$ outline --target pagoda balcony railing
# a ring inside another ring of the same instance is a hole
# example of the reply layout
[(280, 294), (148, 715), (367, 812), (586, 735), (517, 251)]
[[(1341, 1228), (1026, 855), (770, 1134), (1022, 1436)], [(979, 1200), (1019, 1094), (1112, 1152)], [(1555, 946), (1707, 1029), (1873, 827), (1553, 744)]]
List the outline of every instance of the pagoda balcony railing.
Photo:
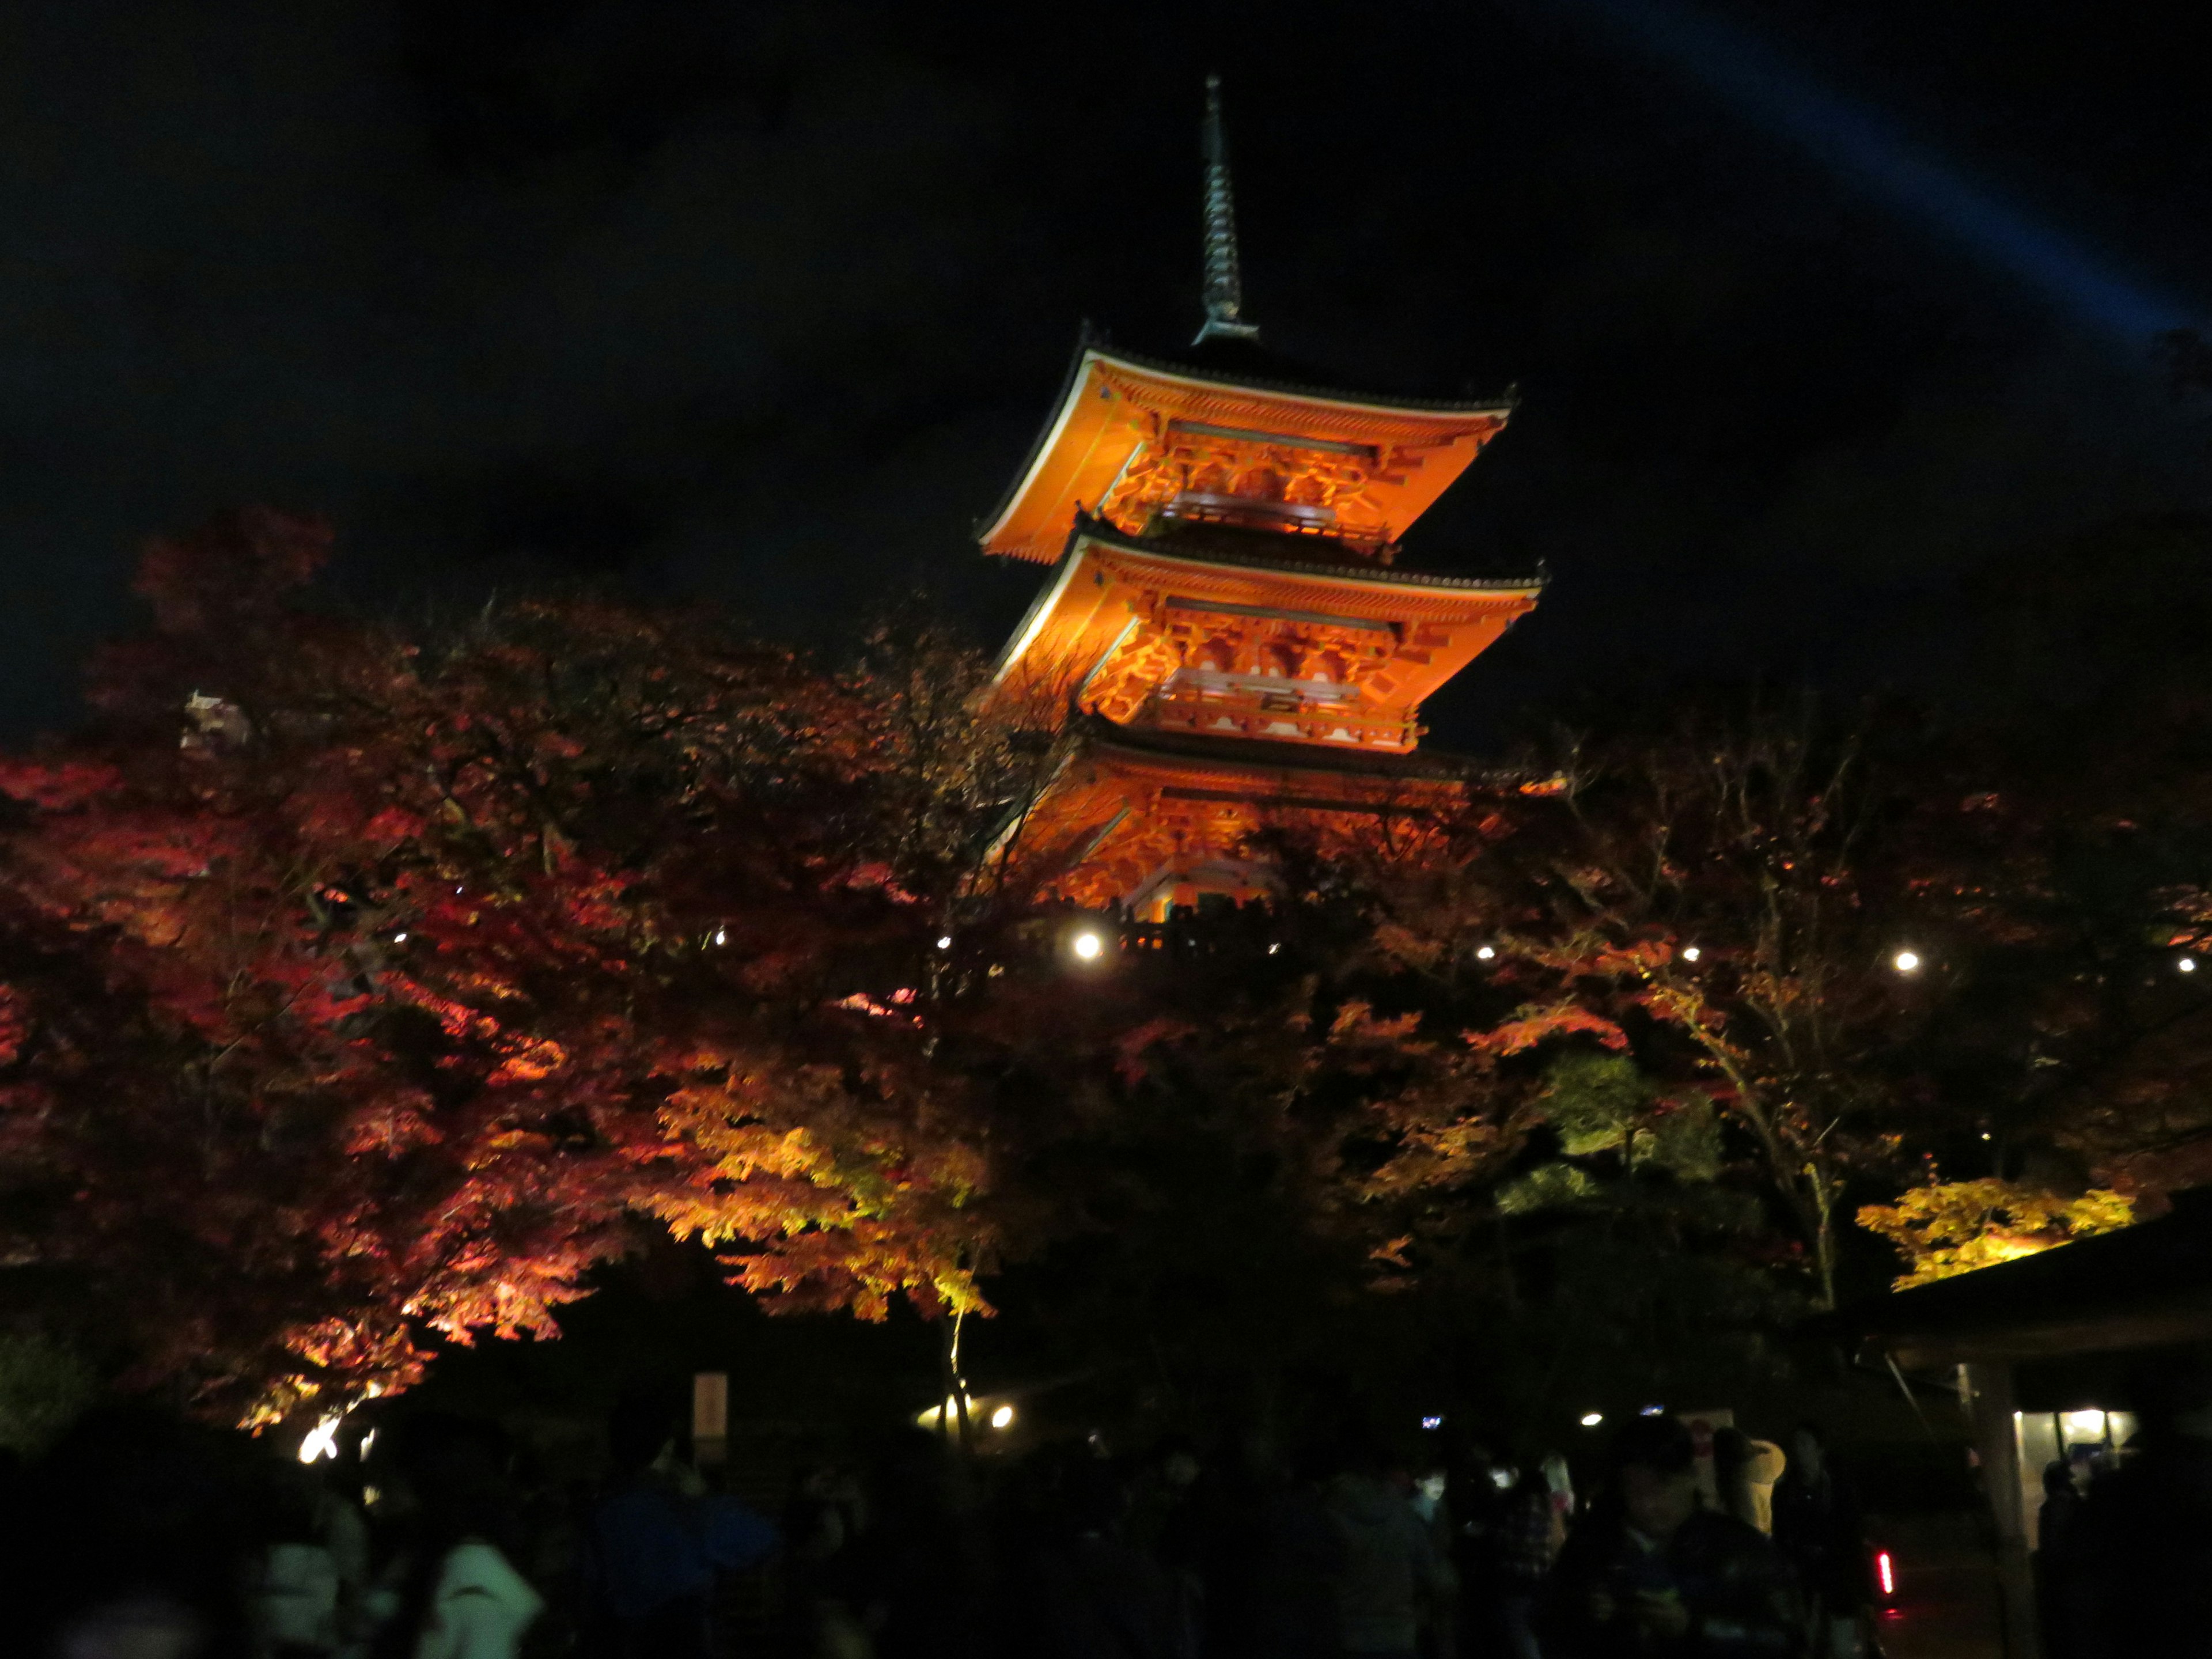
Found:
[(1155, 692), (1145, 702), (1145, 723), (1202, 732), (1234, 731), (1237, 735), (1292, 739), (1345, 747), (1402, 750), (1413, 749), (1423, 730), (1415, 721), (1401, 716), (1363, 714), (1344, 702), (1310, 700), (1293, 696), (1218, 691), (1198, 686), (1179, 684)]

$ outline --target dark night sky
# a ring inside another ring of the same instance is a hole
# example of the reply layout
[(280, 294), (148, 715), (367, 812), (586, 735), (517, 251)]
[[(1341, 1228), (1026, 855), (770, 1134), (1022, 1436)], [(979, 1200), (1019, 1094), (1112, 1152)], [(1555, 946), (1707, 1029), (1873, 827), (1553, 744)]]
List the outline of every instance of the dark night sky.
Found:
[[(1085, 315), (1133, 347), (1179, 345), (1196, 324), (1197, 109), (1206, 68), (1227, 76), (1250, 310), (1278, 349), (1376, 383), (1523, 392), (1516, 422), (1411, 540), (1434, 568), (1552, 569), (1545, 606), (1432, 708), (1443, 735), (1480, 738), (1504, 708), (1668, 674), (1755, 670), (1838, 684), (1915, 674), (1947, 656), (1946, 586), (1967, 563), (2119, 511), (2199, 504), (2212, 488), (2202, 419), (2172, 403), (2099, 284), (2129, 283), (2185, 323), (2207, 299), (2212, 142), (2197, 53), (2151, 7), (1883, 0), (1735, 0), (1698, 15), (1750, 29), (1821, 95), (1744, 88), (1757, 63), (1664, 0), (1502, 0), (1495, 5), (983, 7), (565, 0), (175, 5), (49, 0), (0, 14), (0, 727), (15, 738), (72, 720), (83, 649), (133, 618), (124, 586), (137, 541), (247, 500), (324, 513), (340, 528), (340, 586), (358, 603), (399, 608), (571, 574), (757, 611), (763, 626), (819, 636), (924, 580), (995, 640), (1040, 574), (986, 565), (967, 538), (1035, 435)], [(2028, 272), (1955, 194), (1931, 217), (1920, 173), (1819, 138), (1822, 97), (1885, 125), (1922, 158), (2079, 249), (2077, 263)]]

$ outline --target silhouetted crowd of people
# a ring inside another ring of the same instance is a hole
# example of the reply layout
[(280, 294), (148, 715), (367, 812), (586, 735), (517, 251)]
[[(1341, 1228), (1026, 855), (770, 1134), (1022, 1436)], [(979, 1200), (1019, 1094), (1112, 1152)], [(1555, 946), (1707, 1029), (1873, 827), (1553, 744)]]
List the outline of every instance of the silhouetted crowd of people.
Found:
[(2160, 1365), (2135, 1378), (2131, 1393), (2139, 1403), (2139, 1431), (2124, 1446), (2075, 1447), (2044, 1470), (2035, 1572), (2044, 1659), (2133, 1659), (2133, 1656), (2196, 1651), (2212, 1628), (2212, 1368), (2201, 1354)]
[(1799, 1434), (1779, 1484), (1780, 1449), (1726, 1437), (1715, 1449), (1721, 1498), (1705, 1496), (1689, 1430), (1670, 1416), (1638, 1418), (1620, 1431), (1583, 1503), (1563, 1456), (1515, 1469), (1492, 1447), (1432, 1432), (1392, 1439), (1349, 1432), (1293, 1462), (1255, 1437), (1213, 1447), (1171, 1437), (1134, 1456), (1110, 1456), (1095, 1437), (986, 1458), (966, 1458), (939, 1435), (911, 1430), (859, 1462), (821, 1462), (798, 1470), (780, 1513), (716, 1490), (683, 1458), (672, 1413), (631, 1401), (608, 1424), (605, 1474), (591, 1482), (547, 1479), (526, 1449), (489, 1424), (428, 1414), (392, 1419), (372, 1455), (301, 1465), (143, 1412), (96, 1413), (37, 1464), (8, 1472), (0, 1565), (20, 1651), (76, 1659), (709, 1659), (750, 1653), (821, 1659), (1604, 1659), (1615, 1656), (1832, 1656), (1856, 1652), (1867, 1600), (1856, 1516), (1812, 1431)]

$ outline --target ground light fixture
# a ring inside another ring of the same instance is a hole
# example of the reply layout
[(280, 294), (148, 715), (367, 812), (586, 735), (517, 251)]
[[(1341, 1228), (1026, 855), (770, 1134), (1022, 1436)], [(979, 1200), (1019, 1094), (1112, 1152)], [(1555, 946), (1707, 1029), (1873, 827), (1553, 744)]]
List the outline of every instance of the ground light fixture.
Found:
[(1895, 971), (1904, 975), (1910, 975), (1917, 971), (1922, 965), (1922, 958), (1915, 951), (1905, 949), (1897, 951), (1891, 961)]
[(1579, 1419), (1581, 1425), (1586, 1428), (1594, 1428), (1601, 1425), (1604, 1419), (1602, 1413), (1593, 1411), (1583, 1413)]
[(1103, 942), (1099, 934), (1091, 931), (1085, 931), (1076, 934), (1073, 941), (1072, 948), (1078, 957), (1085, 961), (1097, 960), (1103, 951)]

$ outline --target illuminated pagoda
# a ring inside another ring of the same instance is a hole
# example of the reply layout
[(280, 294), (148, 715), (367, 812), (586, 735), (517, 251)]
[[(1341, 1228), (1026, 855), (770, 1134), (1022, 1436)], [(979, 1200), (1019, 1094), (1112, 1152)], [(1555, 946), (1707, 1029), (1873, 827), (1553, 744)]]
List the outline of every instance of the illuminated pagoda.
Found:
[(1456, 787), (1454, 767), (1419, 753), (1420, 703), (1537, 603), (1541, 579), (1493, 580), (1415, 572), (1400, 565), (1400, 539), (1506, 423), (1510, 401), (1443, 402), (1316, 388), (1266, 354), (1244, 315), (1218, 79), (1209, 77), (1204, 131), (1205, 319), (1190, 351), (1174, 360), (1137, 356), (1086, 336), (1036, 449), (978, 538), (986, 554), (1050, 565), (1049, 579), (1000, 657), (994, 684), (1001, 696), (1043, 693), (1073, 711), (1079, 739), (1020, 824), (1023, 841), (1057, 860), (1053, 891), (1086, 906), (1119, 905), (1153, 921), (1206, 893), (1256, 897), (1268, 884), (1247, 848), (1255, 830), (1289, 817), (1346, 829), (1431, 806)]

